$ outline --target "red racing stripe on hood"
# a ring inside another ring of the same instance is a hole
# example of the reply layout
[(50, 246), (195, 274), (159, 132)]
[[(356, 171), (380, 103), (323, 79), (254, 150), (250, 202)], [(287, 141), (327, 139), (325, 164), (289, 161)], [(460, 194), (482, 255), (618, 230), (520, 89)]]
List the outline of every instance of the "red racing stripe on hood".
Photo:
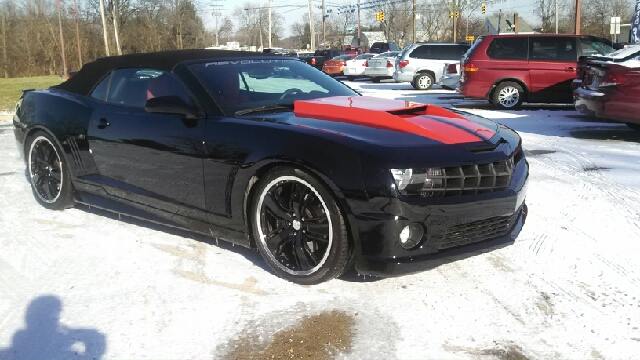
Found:
[(409, 133), (421, 136), (447, 144), (456, 144), (482, 141), (493, 136), (495, 132), (446, 109), (435, 106), (399, 100), (392, 100), (360, 96), (343, 96), (341, 97), (332, 97), (309, 100), (299, 100), (294, 102), (294, 114), (299, 117), (346, 123), (380, 129)]

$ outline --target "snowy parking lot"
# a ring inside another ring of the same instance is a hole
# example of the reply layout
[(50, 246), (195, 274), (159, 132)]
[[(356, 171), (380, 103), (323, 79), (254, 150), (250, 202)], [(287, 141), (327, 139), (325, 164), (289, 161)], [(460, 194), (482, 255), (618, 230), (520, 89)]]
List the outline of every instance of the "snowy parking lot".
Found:
[(519, 131), (531, 169), (527, 201), (529, 212), (525, 225), (514, 245), (440, 266), (434, 270), (396, 278), (364, 278), (353, 271), (342, 278), (315, 286), (298, 286), (274, 276), (257, 252), (207, 237), (131, 219), (83, 206), (59, 212), (46, 210), (35, 202), (15, 145), (11, 121), (0, 121), (0, 359), (25, 358), (182, 358), (317, 358), (376, 359), (445, 358), (468, 359), (640, 359), (640, 134), (623, 125), (581, 115), (568, 105), (528, 105), (517, 111), (498, 111), (485, 102), (465, 100), (450, 90), (415, 91), (409, 84), (357, 82), (345, 82), (367, 95), (437, 104), (491, 118)]

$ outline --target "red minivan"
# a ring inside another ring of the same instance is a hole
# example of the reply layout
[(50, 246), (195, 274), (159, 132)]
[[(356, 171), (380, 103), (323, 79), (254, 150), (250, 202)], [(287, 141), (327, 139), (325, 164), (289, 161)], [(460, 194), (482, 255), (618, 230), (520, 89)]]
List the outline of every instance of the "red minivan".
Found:
[(573, 102), (571, 84), (576, 75), (578, 57), (584, 55), (605, 55), (614, 51), (614, 44), (609, 40), (594, 36), (582, 35), (530, 34), (528, 35), (492, 35), (480, 37), (463, 57), (461, 63), (462, 72), (459, 91), (466, 97), (485, 99), (500, 109), (517, 109), (523, 102), (542, 103), (569, 103)]

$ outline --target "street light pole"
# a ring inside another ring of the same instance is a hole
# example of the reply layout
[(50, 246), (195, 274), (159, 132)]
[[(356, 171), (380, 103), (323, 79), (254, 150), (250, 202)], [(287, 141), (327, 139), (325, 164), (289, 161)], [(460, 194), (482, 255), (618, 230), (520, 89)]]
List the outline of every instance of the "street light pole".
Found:
[(309, 12), (309, 17), (310, 29), (311, 41), (310, 39), (311, 45), (311, 49), (315, 51), (315, 36), (314, 25), (312, 9), (312, 5), (311, 0), (308, 0)]
[(558, 0), (555, 0), (555, 33), (558, 34)]

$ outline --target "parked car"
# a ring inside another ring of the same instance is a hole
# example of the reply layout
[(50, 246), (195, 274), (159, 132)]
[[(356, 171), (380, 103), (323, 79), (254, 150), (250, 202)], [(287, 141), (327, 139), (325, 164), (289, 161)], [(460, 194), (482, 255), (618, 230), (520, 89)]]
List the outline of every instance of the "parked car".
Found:
[(313, 55), (314, 56), (306, 57), (303, 60), (308, 64), (315, 67), (321, 71), (325, 61), (329, 60), (337, 56), (344, 55), (344, 51), (341, 49), (324, 49), (322, 50), (316, 50)]
[(347, 61), (344, 69), (344, 73), (347, 77), (348, 80), (352, 81), (359, 77), (365, 77), (364, 73), (366, 66), (366, 60), (367, 60), (377, 55), (375, 54), (368, 53), (359, 55), (352, 59)]
[(586, 72), (587, 63), (590, 61), (603, 61), (622, 62), (636, 58), (640, 53), (640, 45), (627, 45), (623, 47), (616, 45), (622, 45), (618, 43), (614, 43), (614, 48), (618, 50), (606, 55), (601, 55), (592, 53), (587, 55), (580, 56), (578, 60), (578, 64), (576, 72), (576, 77), (572, 82), (572, 90), (574, 90), (581, 86)]
[(344, 49), (345, 54), (352, 54), (357, 55), (361, 54), (361, 50), (357, 47), (353, 46), (345, 46)]
[(605, 55), (614, 51), (614, 44), (609, 40), (593, 36), (582, 35), (531, 34), (529, 35), (490, 35), (479, 38), (465, 55), (462, 61), (463, 66), (461, 78), (460, 93), (467, 97), (485, 99), (500, 109), (516, 109), (524, 102), (556, 103), (561, 102), (571, 103), (572, 99), (571, 84), (576, 75), (578, 57), (584, 54), (592, 54), (596, 52)]
[(322, 71), (331, 76), (340, 76), (344, 75), (344, 68), (346, 65), (346, 61), (353, 59), (355, 56), (355, 54), (346, 54), (335, 57), (330, 60), (325, 61), (322, 68)]
[(404, 48), (395, 65), (395, 69), (393, 77), (396, 82), (410, 82), (415, 89), (422, 90), (427, 90), (431, 88), (436, 81), (442, 78), (444, 65), (455, 61), (459, 62), (465, 52), (469, 49), (470, 45), (465, 43), (438, 43), (428, 42), (426, 43), (417, 43), (409, 45)]
[(439, 83), (443, 89), (454, 90), (458, 88), (460, 79), (460, 64), (458, 61), (457, 63), (445, 64), (442, 77), (439, 79)]
[(295, 58), (249, 52), (216, 50), (183, 50), (104, 57), (84, 65), (77, 75), (50, 89), (24, 92), (17, 104), (13, 122), (17, 148), (24, 160), (34, 199), (45, 208), (60, 210), (82, 203), (227, 240), (248, 247), (257, 248), (269, 267), (279, 276), (299, 284), (316, 284), (339, 276), (354, 263), (358, 273), (385, 276), (417, 271), (514, 243), (526, 217), (525, 199), (529, 169), (517, 132), (484, 118), (426, 104), (361, 96), (342, 83), (315, 70)]
[(624, 49), (611, 54), (609, 59), (593, 59), (587, 62), (585, 71), (581, 86), (573, 91), (575, 108), (582, 113), (596, 116), (600, 118), (615, 120), (626, 123), (632, 129), (640, 131), (640, 90), (640, 60), (639, 45), (632, 48)]
[(369, 77), (371, 81), (375, 83), (379, 83), (383, 79), (389, 79), (393, 78), (394, 65), (396, 60), (396, 56), (400, 53), (397, 51), (393, 51), (380, 54), (369, 59), (365, 61), (365, 68), (364, 72), (365, 76)]
[(399, 51), (401, 50), (398, 46), (398, 45), (392, 42), (376, 42), (372, 44), (372, 45), (369, 49), (369, 53), (379, 54), (382, 53), (395, 51)]

